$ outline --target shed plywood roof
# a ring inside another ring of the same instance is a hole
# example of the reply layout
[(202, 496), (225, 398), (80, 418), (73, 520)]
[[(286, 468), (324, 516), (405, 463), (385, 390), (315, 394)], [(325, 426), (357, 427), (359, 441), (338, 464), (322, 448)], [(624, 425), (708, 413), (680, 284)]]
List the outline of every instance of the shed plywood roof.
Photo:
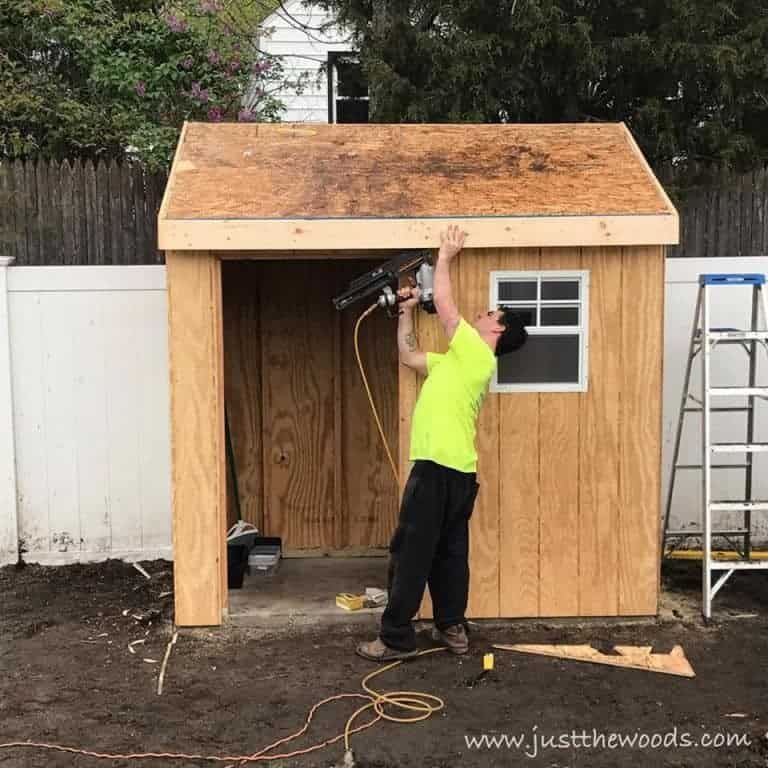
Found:
[[(358, 227), (364, 222), (391, 220), (414, 223), (432, 219), (507, 220), (585, 217), (672, 217), (677, 227), (677, 214), (648, 167), (627, 129), (621, 124), (529, 125), (388, 125), (190, 124), (183, 131), (161, 213), (161, 247), (228, 247), (209, 238), (204, 245), (163, 243), (163, 233), (235, 232), (224, 223), (238, 222), (237, 229), (242, 235), (247, 222), (280, 223), (302, 220), (305, 224), (334, 222), (337, 233), (345, 221)], [(328, 242), (297, 245), (296, 238), (309, 232), (295, 226), (293, 242), (270, 242), (270, 247), (327, 247)], [(222, 222), (224, 226), (204, 229), (201, 222)], [(355, 246), (366, 247), (363, 237), (350, 237)], [(512, 244), (499, 235), (490, 245)], [(387, 245), (417, 245), (393, 242)]]

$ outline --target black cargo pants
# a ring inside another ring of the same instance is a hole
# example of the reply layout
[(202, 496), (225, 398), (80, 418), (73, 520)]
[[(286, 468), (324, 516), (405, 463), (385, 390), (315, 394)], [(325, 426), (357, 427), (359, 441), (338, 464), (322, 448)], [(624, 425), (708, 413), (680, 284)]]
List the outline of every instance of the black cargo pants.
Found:
[(417, 645), (412, 621), (420, 606), (425, 588), (428, 583), (433, 605), (435, 625), (441, 630), (456, 624), (466, 624), (465, 614), (469, 587), (469, 522), (478, 490), (475, 473), (465, 473), (427, 461), (414, 461), (403, 495), (398, 525), (391, 541), (388, 577), (388, 603), (382, 617), (380, 637), (387, 646), (400, 650), (413, 650)]

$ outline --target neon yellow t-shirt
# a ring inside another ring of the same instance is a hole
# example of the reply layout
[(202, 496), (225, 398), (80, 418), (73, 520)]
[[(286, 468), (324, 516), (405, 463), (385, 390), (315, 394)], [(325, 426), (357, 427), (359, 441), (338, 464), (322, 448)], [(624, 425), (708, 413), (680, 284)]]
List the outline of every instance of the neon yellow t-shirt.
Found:
[(493, 351), (472, 326), (461, 317), (446, 354), (427, 353), (428, 376), (424, 381), (413, 412), (410, 448), (410, 460), (428, 460), (467, 473), (476, 472), (477, 456), (475, 445), (476, 423), (480, 407), (496, 365), (496, 358)]

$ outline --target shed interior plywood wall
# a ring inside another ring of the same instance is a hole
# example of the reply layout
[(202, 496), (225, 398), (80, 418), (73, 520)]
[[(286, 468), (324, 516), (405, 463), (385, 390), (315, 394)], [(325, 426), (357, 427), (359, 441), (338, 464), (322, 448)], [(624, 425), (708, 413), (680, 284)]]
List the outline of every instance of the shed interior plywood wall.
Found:
[[(341, 459), (339, 463), (344, 515), (344, 544), (348, 547), (362, 549), (387, 547), (397, 519), (399, 491), (372, 415), (367, 394), (361, 379), (354, 352), (354, 327), (364, 305), (335, 314), (340, 326), (340, 373)], [(378, 310), (363, 321), (359, 334), (360, 353), (371, 390), (393, 458), (397, 463), (398, 433), (398, 357), (396, 335), (397, 321)], [(361, 273), (378, 265), (377, 261), (360, 263), (338, 262), (334, 264), (336, 290)]]
[(338, 459), (334, 452), (335, 441), (334, 388), (335, 359), (333, 325), (335, 311), (329, 299), (333, 290), (328, 268), (317, 268), (310, 273), (303, 270), (301, 265), (286, 265), (275, 261), (261, 264), (261, 275), (264, 288), (261, 319), (262, 336), (264, 505), (265, 532), (282, 538), (286, 548), (336, 548), (340, 545), (341, 511), (335, 507), (334, 464)]
[[(263, 529), (264, 524), (263, 507), (262, 434), (261, 327), (260, 318), (261, 302), (260, 291), (262, 287), (251, 262), (234, 262), (223, 266), (223, 296), (225, 371), (225, 396), (240, 502), (240, 513), (243, 519)], [(228, 524), (235, 522), (237, 513), (231, 469), (228, 465), (227, 476)]]
[[(273, 261), (225, 262), (224, 267), (226, 336), (227, 404), (244, 518), (257, 525), (267, 535), (281, 536), (287, 552), (369, 551), (386, 547), (396, 521), (397, 489), (383, 450), (354, 357), (352, 336), (355, 321), (364, 306), (337, 313), (330, 300), (355, 276), (373, 267), (378, 261)], [(364, 322), (360, 334), (362, 356), (387, 437), (396, 454), (398, 438), (397, 411), (398, 380), (395, 321), (378, 312)]]

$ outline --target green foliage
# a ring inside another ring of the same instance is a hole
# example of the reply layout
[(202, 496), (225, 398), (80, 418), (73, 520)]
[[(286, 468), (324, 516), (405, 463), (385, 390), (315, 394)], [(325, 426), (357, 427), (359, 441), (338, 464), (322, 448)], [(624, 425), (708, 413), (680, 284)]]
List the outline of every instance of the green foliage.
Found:
[(0, 0), (0, 158), (136, 156), (152, 168), (168, 164), (183, 120), (276, 120), (281, 106), (272, 93), (283, 79), (280, 64), (259, 54), (254, 43), (258, 30), (256, 16), (232, 13), (222, 0), (185, 0), (171, 4), (144, 0)]
[(355, 35), (370, 82), (372, 118), (379, 122), (479, 121), (496, 122), (626, 121), (653, 162), (686, 165), (715, 162), (739, 169), (749, 168), (768, 158), (768, 10), (753, 0), (644, 0), (638, 3), (625, 0), (497, 0), (322, 0)]

